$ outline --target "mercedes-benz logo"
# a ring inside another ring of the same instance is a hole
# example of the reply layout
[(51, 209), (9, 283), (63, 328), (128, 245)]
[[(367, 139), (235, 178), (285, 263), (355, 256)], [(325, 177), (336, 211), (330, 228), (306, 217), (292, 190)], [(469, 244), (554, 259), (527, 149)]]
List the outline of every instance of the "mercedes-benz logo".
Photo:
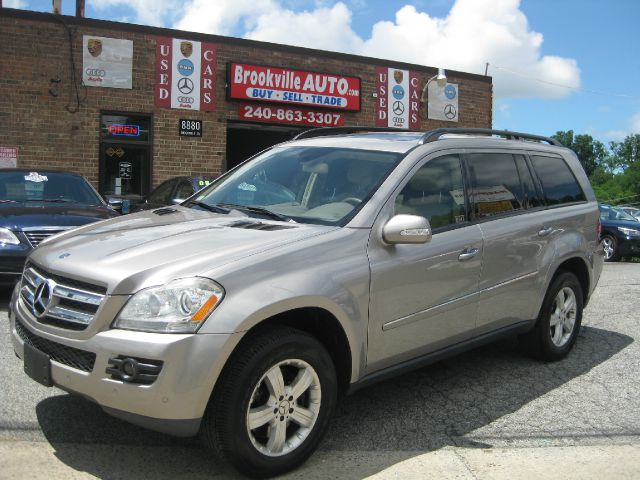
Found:
[(452, 119), (456, 117), (456, 108), (451, 104), (447, 104), (444, 109), (444, 114), (446, 118), (451, 120)]
[(51, 284), (50, 281), (46, 280), (39, 284), (36, 288), (34, 295), (33, 301), (32, 310), (35, 316), (42, 318), (47, 312), (52, 300), (53, 294), (54, 285)]
[(178, 81), (177, 86), (180, 92), (184, 94), (190, 94), (194, 89), (194, 85), (193, 81), (188, 78), (182, 78)]
[(396, 115), (401, 115), (404, 113), (405, 109), (404, 104), (400, 101), (395, 101), (393, 105), (393, 113)]

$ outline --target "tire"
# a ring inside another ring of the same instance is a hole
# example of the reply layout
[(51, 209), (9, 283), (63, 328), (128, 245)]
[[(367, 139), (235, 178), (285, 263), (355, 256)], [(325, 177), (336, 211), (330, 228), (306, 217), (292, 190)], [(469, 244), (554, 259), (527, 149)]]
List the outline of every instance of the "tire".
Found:
[(207, 446), (245, 475), (258, 478), (275, 476), (297, 468), (315, 451), (328, 425), (337, 401), (337, 382), (334, 364), (326, 350), (313, 336), (291, 328), (274, 327), (243, 340), (229, 360), (215, 388), (201, 426), (201, 436)]
[(580, 284), (576, 276), (569, 272), (560, 272), (553, 280), (547, 291), (534, 328), (529, 332), (519, 337), (527, 352), (536, 358), (547, 361), (556, 361), (565, 357), (572, 348), (575, 342), (581, 325), (584, 295)]
[(614, 262), (619, 260), (620, 256), (618, 251), (617, 242), (614, 236), (608, 235), (604, 235), (601, 240), (604, 251), (605, 257), (605, 261), (610, 262)]

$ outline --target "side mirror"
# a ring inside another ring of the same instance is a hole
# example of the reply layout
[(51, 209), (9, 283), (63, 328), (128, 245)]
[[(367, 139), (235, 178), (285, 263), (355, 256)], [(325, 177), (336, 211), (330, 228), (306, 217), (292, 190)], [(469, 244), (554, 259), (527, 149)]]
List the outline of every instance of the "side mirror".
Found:
[(423, 244), (431, 241), (432, 235), (430, 224), (426, 218), (418, 216), (401, 214), (393, 217), (387, 222), (383, 228), (382, 236), (384, 241), (389, 244)]

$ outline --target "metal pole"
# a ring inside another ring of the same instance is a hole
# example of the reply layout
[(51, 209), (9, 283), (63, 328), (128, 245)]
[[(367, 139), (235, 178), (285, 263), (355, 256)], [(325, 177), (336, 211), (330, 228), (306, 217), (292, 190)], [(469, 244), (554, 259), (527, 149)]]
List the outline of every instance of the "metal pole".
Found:
[(85, 16), (85, 0), (76, 0), (76, 17), (84, 18)]

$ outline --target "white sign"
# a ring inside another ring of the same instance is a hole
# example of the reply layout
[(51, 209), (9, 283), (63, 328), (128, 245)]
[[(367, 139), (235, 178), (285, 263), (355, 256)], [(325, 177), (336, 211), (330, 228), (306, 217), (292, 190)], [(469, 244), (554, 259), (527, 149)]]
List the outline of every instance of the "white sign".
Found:
[(83, 35), (83, 83), (87, 86), (132, 89), (132, 74), (133, 42), (134, 41)]
[(436, 81), (432, 81), (428, 87), (428, 119), (458, 122), (458, 85), (454, 84), (448, 83), (443, 87), (438, 86)]
[(0, 147), (0, 168), (15, 168), (17, 165), (18, 148), (14, 147)]
[(402, 129), (419, 129), (419, 95), (418, 91), (420, 80), (418, 74), (409, 70), (381, 67), (376, 68), (376, 91), (378, 100), (376, 107), (376, 126), (391, 127)]

